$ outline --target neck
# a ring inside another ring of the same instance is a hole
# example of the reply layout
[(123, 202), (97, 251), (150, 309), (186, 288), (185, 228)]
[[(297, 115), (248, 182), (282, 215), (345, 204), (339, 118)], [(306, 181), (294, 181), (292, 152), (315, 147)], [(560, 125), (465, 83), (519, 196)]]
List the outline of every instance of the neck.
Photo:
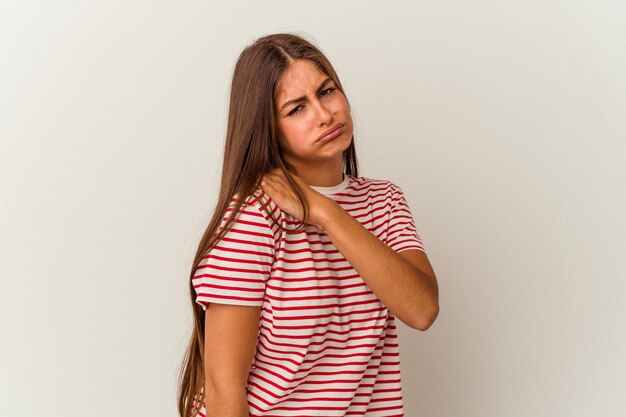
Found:
[(316, 161), (313, 166), (301, 163), (297, 164), (293, 164), (295, 169), (295, 174), (302, 178), (306, 185), (324, 187), (333, 187), (343, 182), (342, 159), (333, 161), (323, 162)]

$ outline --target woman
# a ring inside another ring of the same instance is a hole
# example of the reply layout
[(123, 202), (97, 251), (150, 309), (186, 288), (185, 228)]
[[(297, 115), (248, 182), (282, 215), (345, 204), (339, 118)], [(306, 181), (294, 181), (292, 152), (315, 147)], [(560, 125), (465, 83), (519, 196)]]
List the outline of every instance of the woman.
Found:
[(180, 416), (343, 416), (348, 415), (403, 416), (396, 317), (412, 328), (426, 331), (438, 315), (438, 285), (401, 188), (391, 182), (358, 176), (350, 107), (338, 77), (327, 58), (310, 42), (291, 34), (275, 34), (262, 37), (242, 51), (233, 73), (221, 188), (215, 213), (200, 243), (191, 272), (191, 298), (195, 314), (195, 330), (180, 374), (179, 407)]

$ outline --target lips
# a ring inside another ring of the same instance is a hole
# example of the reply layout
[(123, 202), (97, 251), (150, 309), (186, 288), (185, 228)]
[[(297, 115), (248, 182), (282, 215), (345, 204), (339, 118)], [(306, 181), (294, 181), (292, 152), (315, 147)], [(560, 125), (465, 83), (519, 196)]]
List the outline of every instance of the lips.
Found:
[(345, 125), (342, 123), (336, 123), (335, 125), (323, 132), (317, 140), (318, 141), (322, 140), (323, 139), (327, 136), (335, 132), (343, 127)]

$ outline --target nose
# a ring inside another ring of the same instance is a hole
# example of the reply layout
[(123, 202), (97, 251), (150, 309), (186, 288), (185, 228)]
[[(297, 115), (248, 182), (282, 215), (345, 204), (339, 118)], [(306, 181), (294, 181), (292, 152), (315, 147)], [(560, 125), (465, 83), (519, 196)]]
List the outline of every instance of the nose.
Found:
[(323, 104), (320, 100), (316, 100), (315, 102), (315, 106), (318, 114), (318, 118), (320, 122), (320, 124), (329, 124), (332, 119), (332, 113), (330, 108), (328, 108), (328, 104), (324, 103)]

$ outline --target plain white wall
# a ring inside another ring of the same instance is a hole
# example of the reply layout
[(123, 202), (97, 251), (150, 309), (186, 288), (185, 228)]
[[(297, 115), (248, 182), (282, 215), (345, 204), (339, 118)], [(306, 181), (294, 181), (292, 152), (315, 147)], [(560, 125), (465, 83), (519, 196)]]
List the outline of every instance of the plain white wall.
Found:
[(197, 242), (209, 219), (217, 195), (230, 79), (236, 58), (244, 46), (263, 34), (285, 31), (299, 33), (316, 42), (335, 65), (353, 107), (361, 175), (392, 180), (404, 189), (440, 284), (441, 316), (424, 334), (402, 325), (400, 339), (406, 417), (616, 417), (626, 415), (626, 310), (626, 219), (626, 143), (626, 4), (622, 1), (494, 1), (476, 2), (342, 1), (293, 2), (83, 1), (4, 1), (0, 8), (1, 305), (0, 416), (174, 416), (177, 372), (191, 327), (187, 277)]

